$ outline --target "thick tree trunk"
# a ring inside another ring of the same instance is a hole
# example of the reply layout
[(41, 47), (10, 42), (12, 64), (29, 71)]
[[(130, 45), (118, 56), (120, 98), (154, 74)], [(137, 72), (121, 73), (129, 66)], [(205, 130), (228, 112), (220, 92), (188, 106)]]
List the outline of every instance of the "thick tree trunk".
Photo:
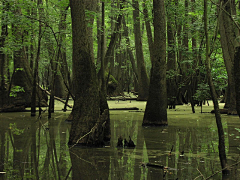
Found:
[(227, 97), (227, 100), (226, 105), (228, 108), (228, 114), (235, 114), (236, 112), (236, 101), (235, 82), (233, 72), (234, 53), (236, 44), (235, 38), (237, 38), (236, 30), (234, 26), (235, 26), (229, 16), (229, 14), (232, 15), (232, 12), (231, 7), (233, 7), (236, 5), (231, 5), (232, 2), (227, 0), (220, 0), (221, 6), (221, 8), (223, 8), (227, 11), (225, 12), (221, 9), (219, 9), (219, 27), (221, 38), (221, 43), (223, 54), (225, 64), (228, 76), (228, 89), (230, 89), (229, 94), (227, 94), (231, 97)]
[(143, 122), (142, 126), (150, 125), (157, 126), (166, 125), (168, 124), (167, 119), (167, 100), (166, 77), (166, 28), (165, 13), (164, 0), (153, 0), (154, 22), (154, 58), (152, 64), (151, 74), (150, 81), (149, 95), (144, 116)]
[(141, 28), (140, 29), (139, 5), (138, 1), (134, 0), (132, 0), (133, 8), (134, 6), (133, 15), (134, 31), (135, 39), (136, 57), (137, 61), (138, 77), (138, 91), (139, 89), (138, 96), (138, 100), (147, 100), (148, 96), (149, 86), (149, 80), (146, 69), (144, 59), (143, 51), (142, 47)]
[(104, 110), (100, 113), (100, 100), (97, 79), (95, 67), (93, 60), (91, 44), (89, 40), (85, 15), (85, 4), (83, 1), (79, 1), (71, 0), (70, 2), (72, 22), (73, 44), (73, 81), (75, 88), (75, 97), (74, 106), (72, 112), (73, 120), (70, 132), (69, 145), (79, 145), (100, 146), (104, 144), (104, 134), (106, 127), (107, 122), (106, 118), (108, 111)]
[(92, 26), (94, 21), (94, 12), (96, 12), (97, 8), (97, 0), (83, 0), (85, 4), (86, 10), (90, 11), (92, 13), (89, 13), (87, 19), (86, 17), (87, 22), (91, 25), (89, 26), (88, 24), (87, 29), (90, 45), (92, 58), (92, 59), (94, 63), (94, 58), (93, 43), (93, 30)]
[(236, 98), (236, 109), (239, 116), (240, 118), (240, 70), (239, 72), (240, 66), (240, 49), (239, 45), (236, 49), (235, 53), (234, 62), (234, 72), (235, 82)]

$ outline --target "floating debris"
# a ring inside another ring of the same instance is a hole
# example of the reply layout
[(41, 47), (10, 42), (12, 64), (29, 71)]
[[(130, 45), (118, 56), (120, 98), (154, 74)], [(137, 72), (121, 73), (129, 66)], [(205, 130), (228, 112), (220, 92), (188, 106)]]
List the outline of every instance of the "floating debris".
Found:
[(184, 155), (184, 151), (181, 151), (180, 157), (183, 157)]

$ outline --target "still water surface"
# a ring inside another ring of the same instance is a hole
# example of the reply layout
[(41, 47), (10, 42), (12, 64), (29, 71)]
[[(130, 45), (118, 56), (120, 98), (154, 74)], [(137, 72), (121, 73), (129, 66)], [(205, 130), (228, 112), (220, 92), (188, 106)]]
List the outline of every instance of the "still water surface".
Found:
[[(209, 113), (200, 113), (200, 108), (196, 106), (196, 113), (192, 115), (190, 106), (177, 106), (177, 110), (168, 110), (168, 119), (169, 125), (166, 127), (141, 127), (146, 102), (113, 101), (109, 101), (109, 108), (126, 107), (139, 107), (141, 111), (110, 111), (112, 137), (110, 146), (102, 148), (68, 148), (67, 144), (71, 125), (65, 122), (65, 121), (71, 111), (65, 113), (60, 111), (63, 107), (60, 103), (56, 106), (60, 110), (55, 112), (52, 119), (47, 120), (47, 115), (43, 115), (41, 119), (30, 117), (30, 112), (14, 113), (0, 113), (0, 179), (67, 179), (92, 180), (96, 179), (109, 180), (153, 180), (157, 179), (176, 180), (182, 180), (201, 179), (209, 177), (221, 169), (218, 156), (218, 137), (216, 124), (214, 115)], [(232, 116), (222, 115), (222, 119), (225, 135), (225, 140), (228, 164), (231, 165), (240, 161), (240, 121), (238, 116)], [(120, 148), (116, 148), (118, 136), (129, 139), (129, 135), (136, 145), (135, 149)], [(221, 172), (208, 179), (240, 179), (240, 165), (232, 166), (231, 176), (226, 177), (222, 177)], [(166, 168), (146, 167), (141, 165), (146, 163), (157, 164)], [(203, 112), (209, 112), (213, 107), (203, 106)]]

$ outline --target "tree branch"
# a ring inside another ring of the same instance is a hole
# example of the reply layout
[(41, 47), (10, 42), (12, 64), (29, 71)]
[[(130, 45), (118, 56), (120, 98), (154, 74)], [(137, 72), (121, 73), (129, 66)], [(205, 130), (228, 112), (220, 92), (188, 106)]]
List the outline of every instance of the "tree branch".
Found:
[[(217, 6), (228, 15), (233, 22), (236, 26), (238, 29), (239, 30), (240, 30), (240, 26), (239, 25), (234, 19), (231, 14), (228, 13), (224, 8), (225, 7), (221, 7), (223, 6), (216, 3), (211, 0), (210, 0), (213, 4)], [(220, 15), (220, 12), (219, 13)]]

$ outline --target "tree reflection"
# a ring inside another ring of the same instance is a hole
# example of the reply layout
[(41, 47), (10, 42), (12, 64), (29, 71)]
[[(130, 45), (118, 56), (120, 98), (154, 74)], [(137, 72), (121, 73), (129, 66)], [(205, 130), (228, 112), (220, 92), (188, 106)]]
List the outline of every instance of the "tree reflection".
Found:
[(188, 126), (183, 126), (177, 127), (173, 126), (165, 127), (149, 127), (143, 129), (144, 138), (146, 145), (148, 158), (148, 162), (154, 164), (165, 166), (168, 168), (162, 170), (150, 167), (148, 169), (148, 178), (153, 179), (157, 177), (168, 179), (177, 179), (175, 178), (184, 179), (193, 179), (201, 173), (206, 177), (221, 169), (218, 158), (218, 154), (213, 149), (217, 150), (217, 138), (216, 131), (211, 131), (212, 128), (217, 128), (211, 122), (209, 126), (192, 126), (188, 124)]
[(78, 179), (76, 180), (83, 179), (104, 179), (102, 180), (108, 179), (109, 175), (110, 158), (109, 151), (105, 149), (99, 148), (100, 149), (94, 148), (79, 147), (75, 147), (70, 149), (70, 154), (72, 165), (72, 179)]
[(18, 115), (14, 122), (10, 121), (2, 122), (2, 126), (0, 128), (0, 141), (1, 139), (0, 148), (0, 172), (7, 172), (3, 175), (0, 175), (0, 179), (65, 179), (67, 175), (67, 170), (70, 166), (70, 159), (68, 154), (66, 140), (67, 142), (67, 133), (69, 126), (64, 123), (65, 117), (59, 118), (57, 122), (56, 119), (52, 119), (49, 123), (44, 118), (40, 119), (30, 118), (19, 118), (25, 115)]
[[(75, 147), (69, 149), (67, 145), (69, 130), (69, 125), (65, 123), (66, 116), (59, 113), (54, 114), (55, 117), (48, 122), (44, 117), (39, 121), (34, 118), (23, 118), (23, 114), (15, 114), (14, 120), (1, 120), (0, 133), (0, 172), (7, 172), (3, 175), (0, 175), (0, 179), (96, 179), (137, 179), (174, 179), (193, 179), (201, 175), (200, 172), (207, 178), (221, 169), (218, 157), (218, 143), (217, 128), (215, 124), (214, 117), (209, 114), (203, 117), (205, 120), (199, 120), (200, 124), (192, 119), (177, 117), (181, 123), (172, 123), (167, 127), (141, 127), (142, 114), (123, 112), (112, 116), (111, 129), (112, 133), (111, 146), (103, 148), (91, 148)], [(240, 130), (238, 117), (229, 117), (227, 116), (223, 124), (226, 132), (226, 147), (228, 147), (227, 154), (229, 165), (237, 163), (240, 159), (239, 152)], [(123, 148), (116, 148), (117, 140), (120, 135), (124, 138), (130, 136), (136, 145), (135, 149)], [(213, 179), (238, 179), (239, 173), (239, 165), (235, 164), (230, 177), (219, 174), (214, 175)], [(142, 162), (166, 166), (170, 168), (164, 170), (157, 168), (140, 166)], [(184, 156), (180, 156), (182, 151), (184, 151)], [(171, 118), (169, 122), (174, 122)], [(10, 117), (14, 117), (12, 113)]]
[[(0, 152), (0, 172), (4, 172), (4, 167), (5, 151), (5, 140), (6, 136), (5, 138), (6, 132), (1, 130), (0, 131), (0, 138), (1, 142), (0, 143), (1, 143)], [(0, 174), (0, 180), (3, 180), (4, 178), (4, 174)]]

